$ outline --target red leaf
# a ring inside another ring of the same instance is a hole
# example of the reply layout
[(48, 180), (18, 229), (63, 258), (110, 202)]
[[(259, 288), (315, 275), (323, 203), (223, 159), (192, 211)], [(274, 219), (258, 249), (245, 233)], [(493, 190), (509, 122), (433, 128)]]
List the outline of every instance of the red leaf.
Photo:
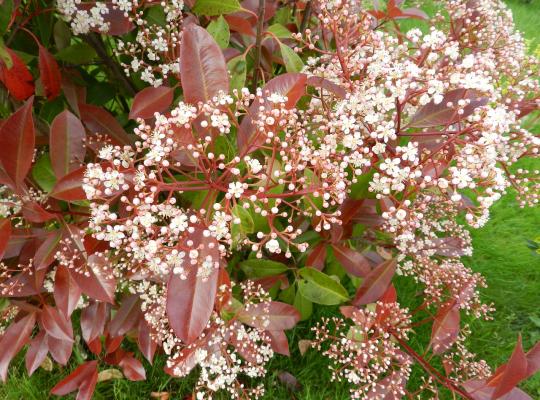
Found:
[[(103, 6), (107, 9), (106, 13), (102, 14), (104, 22), (107, 24), (108, 28), (106, 32), (102, 32), (99, 26), (91, 27), (92, 31), (101, 34), (103, 33), (109, 35), (123, 35), (134, 29), (134, 25), (123, 11), (113, 3), (111, 1), (99, 2)], [(77, 3), (77, 9), (88, 11), (95, 5), (95, 2), (89, 2), (87, 3)]]
[(86, 343), (89, 343), (100, 337), (103, 333), (109, 314), (109, 305), (101, 302), (93, 302), (91, 305), (82, 310), (80, 324), (83, 337)]
[[(492, 400), (492, 396), (495, 388), (487, 386), (487, 385), (485, 380), (469, 380), (464, 383), (463, 386), (466, 390), (472, 397), (475, 400)], [(533, 399), (524, 392), (517, 388), (515, 388), (509, 392), (505, 395), (499, 398), (499, 400), (531, 400)]]
[(285, 303), (274, 301), (245, 306), (238, 314), (238, 319), (244, 323), (253, 327), (264, 330), (283, 330), (292, 329), (300, 319), (300, 313), (292, 306)]
[(324, 268), (324, 265), (327, 253), (326, 242), (321, 242), (314, 247), (309, 254), (306, 259), (305, 266), (310, 266), (320, 271)]
[[(475, 109), (486, 104), (488, 100), (486, 97), (481, 97), (478, 91), (466, 89), (455, 89), (448, 92), (443, 96), (443, 100), (437, 105), (432, 101), (420, 108), (412, 118), (408, 126), (415, 128), (422, 128), (438, 126), (445, 126), (453, 124), (460, 120), (465, 118), (473, 113)], [(470, 100), (470, 102), (464, 109), (463, 114), (458, 114), (457, 109), (458, 101), (463, 99)], [(446, 105), (450, 102), (454, 103), (451, 108)]]
[(229, 81), (227, 68), (225, 59), (220, 48), (211, 35), (203, 28), (197, 25), (191, 24), (184, 28), (183, 33), (180, 52), (180, 73), (182, 86), (184, 94), (184, 101), (195, 104), (200, 101), (205, 102), (209, 100), (221, 91), (228, 94), (229, 90)]
[(144, 368), (141, 362), (132, 356), (127, 356), (120, 361), (119, 366), (122, 367), (124, 375), (126, 378), (132, 381), (141, 381), (146, 379), (146, 376)]
[(34, 94), (35, 89), (32, 75), (27, 67), (18, 55), (10, 49), (4, 49), (8, 52), (13, 64), (11, 68), (7, 68), (6, 64), (0, 61), (0, 81), (4, 84), (11, 95), (17, 100), (22, 101), (27, 99)]
[(139, 349), (145, 358), (152, 364), (153, 360), (157, 347), (157, 343), (153, 339), (151, 334), (152, 332), (146, 320), (142, 317), (140, 320), (138, 332), (138, 339), (137, 341)]
[(62, 234), (60, 230), (54, 230), (56, 231), (49, 232), (44, 242), (38, 248), (34, 257), (34, 264), (37, 270), (45, 269), (54, 261), (54, 257), (56, 253)]
[(370, 265), (367, 259), (360, 253), (348, 247), (338, 244), (333, 244), (332, 246), (335, 256), (337, 260), (344, 268), (348, 273), (354, 276), (361, 277), (366, 277), (370, 273), (371, 269)]
[(393, 260), (386, 261), (382, 263), (370, 272), (360, 286), (352, 303), (356, 306), (375, 302), (383, 296), (389, 286), (396, 269), (396, 260), (392, 259)]
[(67, 109), (55, 117), (51, 125), (49, 143), (50, 141), (50, 154), (52, 167), (55, 174), (58, 179), (79, 168), (83, 164), (86, 151), (85, 142), (86, 135), (84, 127), (79, 119)]
[[(91, 384), (92, 381), (97, 381), (97, 361), (93, 360), (85, 363), (76, 368), (71, 374), (61, 381), (51, 390), (51, 394), (62, 396), (70, 393), (78, 389), (87, 393), (92, 385)], [(80, 400), (80, 396), (77, 396), (77, 400)], [(90, 400), (91, 396), (85, 398)], [(93, 387), (91, 391), (93, 393)]]
[(346, 98), (347, 92), (344, 88), (323, 77), (317, 76), (309, 76), (307, 79), (307, 84), (311, 86), (320, 88), (332, 93), (339, 98), (344, 99)]
[(66, 318), (69, 318), (76, 307), (81, 296), (82, 291), (71, 276), (67, 268), (63, 266), (58, 266), (56, 270), (55, 276), (54, 297), (57, 308), (61, 311)]
[(263, 100), (267, 93), (271, 94), (276, 93), (287, 97), (286, 107), (290, 109), (294, 107), (298, 101), (305, 93), (307, 82), (307, 75), (300, 73), (285, 73), (274, 78), (267, 83), (263, 88), (263, 99), (257, 97), (249, 108), (248, 113), (244, 118), (241, 123), (238, 133), (237, 141), (241, 154), (247, 154), (257, 149), (266, 140), (263, 136), (255, 133), (255, 128), (251, 119), (257, 116), (260, 106), (270, 109), (271, 105)]
[(107, 135), (112, 140), (114, 144), (123, 145), (132, 145), (132, 140), (114, 117), (106, 110), (100, 107), (88, 104), (79, 104), (80, 116), (87, 129), (93, 133), (98, 133)]
[(2, 260), (10, 238), (12, 229), (11, 228), (11, 221), (8, 219), (0, 219), (0, 260)]
[(431, 337), (430, 345), (433, 349), (433, 354), (441, 354), (448, 350), (454, 343), (458, 337), (460, 329), (460, 312), (458, 307), (453, 302), (443, 307), (440, 308), (434, 320)]
[(40, 320), (41, 323), (48, 335), (54, 338), (66, 341), (73, 341), (73, 331), (72, 327), (71, 320), (67, 318), (62, 314), (61, 314), (57, 308), (52, 307), (46, 304), (43, 308)]
[(58, 363), (62, 365), (67, 365), (68, 362), (71, 356), (72, 351), (74, 342), (72, 341), (56, 339), (47, 335), (47, 339), (50, 353), (53, 359)]
[(50, 194), (50, 196), (60, 200), (69, 201), (87, 200), (86, 194), (82, 187), (84, 175), (86, 170), (86, 166), (81, 167), (81, 168), (74, 170), (61, 178), (57, 181)]
[(290, 356), (289, 346), (287, 337), (284, 332), (285, 331), (279, 330), (268, 330), (267, 333), (270, 338), (270, 344), (274, 352), (287, 356)]
[(5, 171), (14, 183), (17, 188), (21, 186), (27, 174), (30, 169), (34, 153), (35, 140), (34, 125), (32, 115), (33, 98), (31, 98), (5, 121), (0, 128), (0, 159)]
[(528, 378), (540, 370), (540, 342), (537, 342), (533, 348), (528, 351), (526, 355), (527, 357), (528, 364), (527, 373)]
[(25, 358), (25, 364), (29, 375), (31, 376), (35, 371), (43, 362), (48, 352), (48, 347), (47, 336), (45, 332), (41, 331), (31, 342)]
[(123, 335), (135, 327), (139, 319), (141, 313), (140, 308), (139, 295), (130, 295), (122, 300), (120, 307), (109, 324), (108, 331), (112, 338)]
[(28, 221), (35, 223), (42, 223), (50, 220), (56, 217), (55, 215), (46, 211), (41, 205), (34, 201), (24, 202), (22, 206), (22, 210), (24, 218)]
[(97, 268), (107, 263), (107, 259), (94, 254), (89, 256), (88, 263), (87, 273), (81, 273), (74, 270), (70, 270), (72, 277), (85, 294), (94, 299), (97, 300), (113, 304), (116, 285), (116, 281), (110, 271), (106, 273), (96, 272)]
[(3, 382), (6, 382), (8, 368), (9, 364), (12, 359), (23, 347), (30, 340), (30, 335), (35, 324), (35, 314), (31, 313), (16, 322), (11, 323), (3, 335), (0, 340), (0, 360), (0, 377)]
[[(170, 326), (181, 340), (188, 344), (193, 343), (203, 331), (211, 315), (216, 295), (219, 272), (219, 268), (213, 268), (209, 277), (205, 280), (197, 276), (197, 266), (183, 264), (188, 274), (187, 279), (182, 279), (176, 274), (171, 274), (168, 284), (166, 309)], [(209, 255), (215, 263), (220, 259), (217, 240), (210, 238), (203, 238), (201, 228), (189, 237), (198, 246), (205, 244), (199, 251), (199, 258), (203, 260)], [(209, 248), (208, 244), (213, 244), (213, 248)]]
[[(527, 358), (523, 350), (521, 335), (520, 335), (515, 348), (509, 360), (497, 381), (496, 387), (492, 395), (492, 399), (497, 399), (509, 392), (521, 381), (527, 377)], [(489, 386), (495, 386), (490, 383), (489, 381)]]
[(58, 96), (61, 90), (61, 74), (57, 63), (53, 56), (48, 52), (46, 48), (39, 44), (39, 68), (41, 81), (45, 90), (45, 94), (48, 100), (50, 100)]
[(142, 118), (146, 119), (154, 117), (154, 113), (158, 112), (162, 112), (168, 109), (172, 103), (174, 98), (174, 89), (169, 87), (161, 86), (159, 87), (148, 87), (139, 92), (135, 95), (129, 116), (130, 119)]

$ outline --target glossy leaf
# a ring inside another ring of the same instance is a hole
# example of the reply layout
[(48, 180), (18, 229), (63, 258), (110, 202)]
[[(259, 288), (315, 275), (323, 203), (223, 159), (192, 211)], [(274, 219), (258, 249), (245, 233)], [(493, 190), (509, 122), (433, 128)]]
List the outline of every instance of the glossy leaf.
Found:
[(232, 13), (240, 10), (241, 6), (238, 0), (197, 0), (194, 7), (192, 9), (193, 12), (198, 15), (213, 16)]
[(440, 309), (435, 317), (432, 330), (430, 345), (432, 347), (435, 354), (440, 354), (445, 352), (454, 344), (458, 337), (460, 329), (460, 315), (459, 308), (452, 303), (440, 308)]
[(280, 42), (279, 44), (284, 64), (286, 68), (287, 72), (292, 73), (299, 72), (303, 69), (304, 65), (302, 60), (296, 52), (288, 46)]
[(54, 230), (56, 231), (49, 232), (45, 240), (38, 248), (35, 255), (34, 260), (34, 264), (37, 270), (46, 269), (54, 260), (55, 255), (58, 249), (58, 246), (62, 237), (62, 232), (59, 230)]
[[(211, 315), (216, 295), (219, 272), (218, 268), (213, 268), (209, 276), (205, 279), (197, 275), (197, 267), (188, 265), (184, 261), (184, 267), (187, 273), (187, 279), (183, 279), (177, 274), (171, 274), (167, 287), (166, 310), (170, 326), (178, 337), (186, 344), (191, 344), (197, 339), (204, 329)], [(190, 236), (196, 246), (204, 244), (204, 248), (199, 251), (199, 257), (204, 260), (208, 255), (216, 262), (220, 257), (216, 239), (202, 238), (202, 227)], [(207, 247), (211, 242), (215, 246), (211, 248)]]
[(235, 89), (240, 90), (245, 86), (247, 70), (247, 65), (245, 56), (242, 54), (231, 59), (227, 63), (227, 68), (230, 74), (230, 88), (231, 90)]
[(76, 169), (79, 169), (84, 162), (86, 151), (85, 142), (86, 136), (84, 127), (78, 118), (69, 111), (65, 110), (55, 117), (51, 125), (49, 141), (50, 143), (50, 150), (51, 164), (56, 177), (60, 179)]
[(334, 244), (332, 247), (335, 256), (337, 260), (344, 268), (348, 273), (354, 276), (360, 277), (364, 277), (368, 275), (371, 270), (370, 265), (368, 261), (362, 254), (357, 251), (345, 246), (338, 244)]
[(141, 362), (132, 356), (128, 356), (121, 360), (119, 364), (122, 367), (124, 376), (128, 379), (132, 381), (141, 381), (146, 379), (145, 370)]
[[(422, 128), (438, 126), (444, 126), (453, 124), (460, 120), (465, 118), (473, 113), (475, 109), (486, 104), (488, 100), (486, 97), (481, 97), (479, 93), (473, 90), (465, 89), (455, 89), (446, 93), (440, 103), (435, 104), (433, 100), (420, 108), (411, 119), (408, 127), (418, 128)], [(463, 99), (470, 100), (470, 104), (465, 107), (463, 114), (458, 114), (457, 109), (457, 105), (458, 101)], [(449, 102), (453, 103), (453, 107), (447, 107)]]
[(6, 249), (12, 232), (11, 223), (10, 219), (0, 219), (0, 259), (1, 261), (3, 257)]
[(396, 269), (397, 261), (393, 259), (388, 261), (383, 262), (369, 273), (358, 289), (355, 297), (352, 303), (356, 306), (375, 302), (383, 296), (389, 286)]
[(238, 314), (238, 319), (244, 323), (253, 327), (264, 330), (285, 330), (292, 329), (300, 319), (300, 314), (294, 307), (285, 303), (274, 301), (255, 304), (252, 304), (241, 310)]
[(322, 242), (314, 247), (307, 256), (305, 266), (312, 267), (320, 271), (324, 268), (327, 252), (327, 247), (326, 243)]
[(84, 166), (69, 173), (58, 180), (51, 191), (50, 196), (60, 200), (69, 201), (87, 200), (86, 194), (82, 187), (86, 166)]
[(6, 120), (2, 125), (0, 129), (0, 161), (5, 171), (16, 187), (20, 187), (30, 169), (34, 153), (35, 140), (34, 125), (32, 115), (33, 98), (29, 100)]
[(288, 270), (288, 268), (285, 264), (271, 260), (261, 259), (251, 258), (253, 259), (248, 259), (240, 263), (240, 268), (250, 277), (255, 278), (259, 278), (278, 275)]
[(6, 381), (8, 368), (9, 364), (13, 358), (23, 347), (30, 340), (30, 335), (35, 324), (35, 314), (31, 313), (22, 318), (18, 321), (12, 323), (6, 330), (0, 340), (0, 360), (0, 379), (4, 382)]
[(93, 392), (97, 379), (98, 372), (97, 367), (97, 361), (94, 360), (86, 362), (78, 367), (69, 375), (55, 386), (51, 389), (51, 394), (62, 396), (77, 390), (80, 390), (84, 394), (79, 393), (76, 400), (89, 400)]
[(115, 314), (109, 325), (109, 334), (113, 337), (124, 335), (136, 326), (139, 321), (140, 313), (141, 315), (139, 296), (137, 295), (131, 295), (124, 298), (121, 302), (121, 306)]
[(299, 272), (300, 276), (305, 280), (300, 280), (298, 283), (299, 292), (307, 299), (314, 303), (326, 305), (334, 305), (342, 303), (350, 299), (346, 290), (340, 283), (329, 276), (313, 268), (302, 268)]
[(184, 97), (184, 101), (189, 103), (206, 102), (216, 95), (221, 91), (225, 93), (229, 93), (229, 81), (225, 59), (219, 46), (208, 32), (201, 27), (192, 24), (184, 28), (180, 53), (180, 73)]
[(83, 338), (87, 343), (91, 343), (102, 335), (109, 315), (109, 305), (101, 302), (94, 302), (84, 309), (81, 314), (81, 319), (80, 321)]
[(527, 371), (528, 364), (526, 355), (523, 350), (521, 336), (519, 336), (516, 346), (509, 360), (500, 376), (497, 380), (497, 384), (492, 396), (493, 400), (499, 398), (512, 390), (517, 384), (528, 376)]
[(98, 133), (106, 135), (117, 144), (122, 145), (132, 145), (132, 140), (114, 117), (107, 111), (103, 108), (97, 106), (86, 104), (80, 104), (78, 105), (82, 121), (88, 130), (92, 133)]
[[(288, 73), (278, 76), (269, 81), (263, 88), (263, 94), (277, 94), (288, 97), (285, 104), (287, 108), (293, 108), (306, 91), (307, 79), (307, 75), (300, 73)], [(252, 119), (255, 118), (261, 106), (268, 108), (271, 106), (260, 98), (256, 98), (250, 107), (248, 115), (242, 120), (237, 136), (238, 146), (241, 154), (247, 154), (258, 149), (261, 144), (266, 140), (262, 135), (256, 134)]]
[(58, 266), (55, 275), (54, 298), (57, 307), (67, 319), (68, 319), (76, 308), (82, 293), (82, 291), (71, 276), (68, 270), (65, 266)]
[(69, 341), (73, 341), (73, 331), (70, 319), (60, 313), (58, 309), (48, 305), (45, 305), (43, 308), (40, 320), (43, 327), (49, 336), (60, 340)]
[(39, 44), (39, 68), (41, 81), (45, 90), (45, 94), (48, 100), (53, 99), (59, 95), (61, 91), (61, 76), (59, 67), (55, 59), (46, 48)]
[(48, 349), (47, 336), (45, 332), (41, 331), (31, 342), (25, 358), (25, 364), (30, 377), (35, 371), (41, 365), (45, 359), (48, 353)]
[(105, 265), (108, 262), (104, 258), (93, 254), (88, 259), (88, 266), (86, 274), (70, 270), (72, 277), (85, 294), (93, 299), (114, 304), (114, 297), (116, 285), (116, 279), (112, 276), (110, 272), (106, 273), (97, 272), (95, 269), (90, 267), (91, 265), (95, 265), (96, 267)]
[(56, 182), (56, 178), (54, 172), (52, 168), (52, 164), (48, 153), (44, 153), (37, 160), (33, 165), (31, 173), (32, 177), (43, 191), (50, 193)]
[(5, 49), (9, 56), (11, 61), (11, 65), (7, 65), (5, 62), (0, 60), (0, 82), (2, 82), (10, 94), (12, 96), (17, 100), (22, 101), (27, 99), (34, 94), (35, 89), (32, 75), (22, 59), (11, 49)]
[(145, 319), (141, 317), (138, 330), (138, 337), (137, 341), (139, 349), (145, 358), (152, 364), (153, 360), (157, 347), (157, 343), (152, 337), (151, 333), (151, 329)]
[(230, 34), (229, 26), (226, 20), (221, 16), (213, 21), (208, 25), (206, 29), (214, 39), (221, 49), (225, 49), (229, 46)]
[(137, 93), (134, 98), (133, 104), (130, 111), (129, 118), (132, 119), (141, 118), (146, 119), (154, 117), (154, 113), (160, 113), (166, 111), (171, 105), (174, 99), (174, 89), (166, 86), (162, 86), (158, 87), (148, 87)]

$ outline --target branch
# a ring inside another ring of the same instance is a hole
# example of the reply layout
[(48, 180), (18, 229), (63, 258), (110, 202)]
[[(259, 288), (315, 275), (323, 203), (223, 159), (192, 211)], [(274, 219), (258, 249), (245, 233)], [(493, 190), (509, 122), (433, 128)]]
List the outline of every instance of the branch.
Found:
[(106, 65), (112, 75), (113, 78), (121, 82), (121, 83), (129, 95), (133, 96), (137, 93), (137, 89), (133, 83), (125, 74), (122, 68), (114, 61), (112, 57), (108, 54), (104, 44), (100, 36), (96, 33), (91, 33), (85, 36), (85, 40), (92, 46), (105, 65)]
[(265, 7), (265, 0), (259, 0), (258, 8), (257, 21), (257, 29), (255, 47), (254, 70), (252, 85), (251, 90), (254, 94), (258, 86), (259, 72), (261, 55), (262, 47), (262, 38), (264, 21)]
[(312, 1), (310, 1), (312, 0), (308, 1), (305, 7), (302, 19), (299, 30), (300, 34), (304, 32), (306, 28), (310, 18), (311, 17)]

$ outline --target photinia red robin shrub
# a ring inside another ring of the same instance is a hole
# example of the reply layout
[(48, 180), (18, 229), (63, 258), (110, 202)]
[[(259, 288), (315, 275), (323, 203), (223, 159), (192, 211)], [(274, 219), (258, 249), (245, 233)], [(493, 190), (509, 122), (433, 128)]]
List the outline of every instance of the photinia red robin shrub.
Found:
[[(363, 3), (355, 0), (301, 1), (176, 0), (160, 2), (58, 0), (55, 4), (5, 0), (0, 5), (0, 76), (2, 95), (0, 134), (0, 377), (6, 380), (11, 359), (23, 351), (30, 376), (48, 356), (62, 366), (70, 362), (73, 345), (83, 346), (91, 356), (51, 390), (56, 396), (77, 392), (77, 399), (91, 399), (100, 370), (116, 366), (128, 380), (145, 380), (142, 358), (166, 357), (166, 372), (180, 380), (194, 370), (197, 377), (192, 399), (210, 399), (220, 391), (235, 399), (261, 398), (268, 363), (276, 354), (289, 355), (288, 331), (304, 320), (314, 332), (301, 343), (326, 355), (335, 380), (347, 381), (354, 399), (439, 398), (445, 394), (467, 399), (531, 399), (516, 386), (540, 369), (540, 345), (524, 350), (520, 338), (508, 362), (493, 370), (466, 348), (472, 318), (492, 318), (493, 306), (484, 303), (479, 290), (486, 285), (484, 278), (463, 264), (460, 257), (473, 255), (468, 229), (485, 225), (492, 205), (512, 186), (524, 207), (538, 205), (539, 173), (513, 167), (519, 159), (538, 156), (540, 138), (530, 127), (540, 108), (539, 61), (527, 55), (523, 39), (514, 29), (510, 11), (498, 0), (454, 0), (437, 3), (438, 11), (430, 16), (397, 0)], [(315, 321), (312, 309), (333, 306), (338, 310), (333, 318)], [(408, 382), (413, 366), (424, 372), (420, 386)], [(417, 294), (401, 290), (397, 279), (417, 286)]]

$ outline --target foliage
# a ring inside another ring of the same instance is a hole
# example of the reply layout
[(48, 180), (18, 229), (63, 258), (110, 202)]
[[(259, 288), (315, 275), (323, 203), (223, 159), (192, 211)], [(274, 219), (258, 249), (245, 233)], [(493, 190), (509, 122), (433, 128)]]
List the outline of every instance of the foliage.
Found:
[[(478, 289), (486, 285), (484, 278), (463, 265), (460, 257), (472, 255), (470, 236), (463, 224), (478, 228), (487, 222), (491, 205), (512, 185), (522, 206), (535, 206), (538, 201), (538, 172), (522, 169), (510, 174), (509, 167), (520, 159), (538, 155), (539, 139), (519, 122), (538, 113), (538, 61), (526, 55), (507, 8), (495, 0), (444, 2), (434, 18), (399, 1), (373, 2), (372, 9), (354, 1), (312, 1), (290, 5), (275, 1), (193, 1), (188, 3), (82, 2), (63, 0), (54, 7), (2, 2), (0, 79), (5, 89), (4, 119), (0, 123), (0, 178), (2, 194), (0, 229), (1, 282), (0, 377), (7, 379), (9, 362), (24, 348), (28, 374), (54, 361), (64, 366), (83, 349), (92, 356), (55, 385), (51, 393), (60, 396), (76, 391), (78, 399), (91, 399), (97, 382), (122, 375), (133, 382), (146, 379), (142, 356), (152, 363), (157, 351), (165, 353), (167, 374), (181, 378), (196, 371), (193, 398), (206, 399), (223, 390), (230, 398), (257, 398), (265, 392), (260, 380), (274, 354), (291, 355), (285, 332), (323, 306), (340, 305), (341, 315), (314, 326), (315, 340), (302, 343), (328, 356), (334, 379), (348, 381), (352, 398), (397, 398), (449, 391), (468, 399), (530, 398), (516, 386), (540, 368), (540, 344), (524, 351), (520, 337), (509, 361), (493, 371), (465, 347), (472, 332), (461, 315), (488, 318), (493, 308), (480, 300)], [(415, 309), (407, 310), (393, 282), (401, 275), (418, 284), (423, 299)], [(419, 353), (412, 344), (424, 325), (432, 328), (426, 350)], [(415, 29), (401, 32), (400, 23), (412, 19), (432, 26), (428, 33)], [(426, 375), (419, 387), (407, 385), (415, 365)], [(289, 388), (298, 387), (293, 376), (279, 374)]]

